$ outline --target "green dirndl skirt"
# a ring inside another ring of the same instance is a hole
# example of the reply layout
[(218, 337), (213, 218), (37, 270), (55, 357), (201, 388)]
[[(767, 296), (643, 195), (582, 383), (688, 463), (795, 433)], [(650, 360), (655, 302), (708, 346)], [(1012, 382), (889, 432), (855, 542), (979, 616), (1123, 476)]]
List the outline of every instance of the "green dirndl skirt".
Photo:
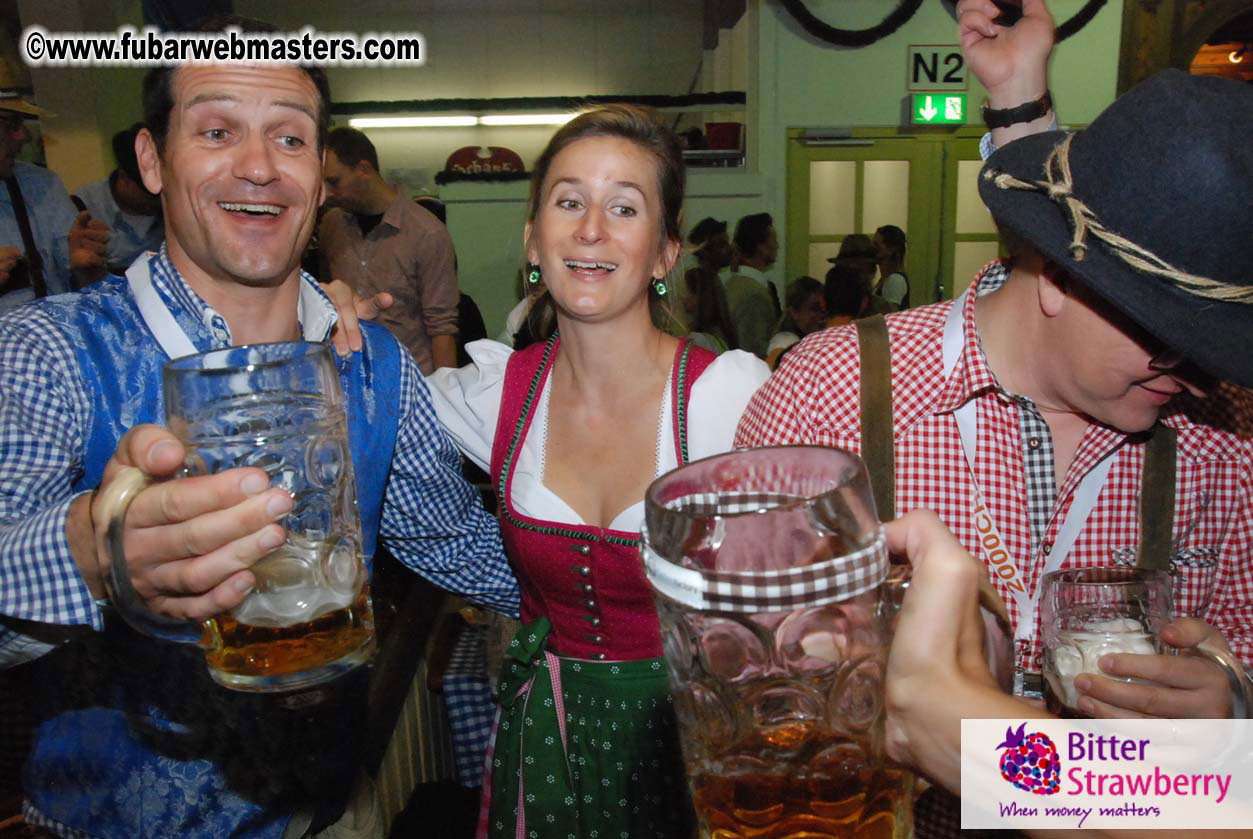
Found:
[(542, 618), (523, 626), (507, 650), (500, 692), (501, 714), (489, 766), (492, 775), (486, 833), (492, 839), (688, 839), (695, 834), (695, 818), (690, 800), (664, 661), (660, 659), (608, 662), (561, 658), (543, 649), (550, 622)]

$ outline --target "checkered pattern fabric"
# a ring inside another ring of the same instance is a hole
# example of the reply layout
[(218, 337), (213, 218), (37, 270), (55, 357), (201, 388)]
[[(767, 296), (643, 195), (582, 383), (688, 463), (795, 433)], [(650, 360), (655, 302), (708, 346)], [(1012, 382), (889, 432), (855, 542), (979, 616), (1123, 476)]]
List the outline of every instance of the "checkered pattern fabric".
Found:
[[(1024, 431), (1023, 405), (998, 386), (980, 345), (975, 325), (975, 295), (970, 295), (963, 313), (963, 352), (953, 373), (943, 374), (942, 339), (950, 302), (909, 310), (887, 317), (892, 353), (897, 510), (902, 513), (920, 506), (934, 510), (967, 548), (979, 556), (979, 545), (971, 514), (974, 489), (952, 411), (969, 400), (977, 400), (978, 436), (974, 470), (991, 514), (1031, 593), (1035, 592), (1046, 559), (1083, 476), (1112, 451), (1113, 468), (1063, 568), (1134, 563), (1139, 535), (1138, 502), (1144, 447), (1140, 440), (1096, 423), (1087, 428), (1072, 463), (1048, 505), (1031, 500), (1048, 496), (1037, 477), (1048, 430)], [(1178, 432), (1177, 479), (1173, 564), (1176, 613), (1202, 617), (1221, 631), (1244, 661), (1253, 661), (1253, 399), (1250, 392), (1224, 385), (1204, 400), (1176, 399), (1162, 419)], [(846, 326), (812, 335), (790, 351), (777, 373), (755, 394), (742, 419), (734, 442), (737, 447), (791, 444), (819, 444), (860, 451), (859, 356), (855, 330)], [(1007, 275), (1007, 266), (995, 262), (983, 270), (973, 284), (981, 295), (999, 286)], [(996, 575), (992, 577), (1017, 623), (1016, 603)], [(1041, 439), (1040, 451), (1030, 446), (1036, 435)]]
[(483, 780), (484, 760), (496, 711), (496, 704), (491, 694), (489, 677), (486, 670), (486, 639), (487, 627), (482, 625), (466, 625), (455, 643), (442, 680), (443, 698), (451, 732), (458, 781), (464, 786), (472, 788), (481, 786)]
[(702, 570), (680, 566), (661, 557), (647, 546), (647, 536), (640, 543), (648, 580), (658, 591), (690, 607), (707, 610), (755, 613), (787, 611), (845, 601), (876, 587), (886, 578), (888, 563), (884, 536), (879, 533), (871, 544), (857, 551), (815, 564), (776, 571), (737, 572)]
[(1053, 461), (1053, 447), (1050, 429), (1032, 401), (1024, 397), (1014, 396), (1014, 400), (1019, 406), (1020, 435), (1025, 444), (1023, 456), (1028, 512), (1031, 525), (1031, 553), (1035, 552), (1040, 546), (1049, 516), (1055, 501), (1056, 491)]
[[(0, 614), (38, 623), (103, 627), (103, 618), (74, 563), (66, 537), (65, 522), (91, 430), (91, 402), (78, 369), (71, 335), (37, 303), (0, 317)], [(461, 478), (460, 457), (449, 436), (439, 427), (426, 384), (408, 355), (404, 353), (400, 384), (400, 419), (379, 534), (397, 558), (435, 583), (495, 611), (516, 615), (520, 604), (517, 584), (504, 556), (495, 519), (485, 511), (474, 489)], [(202, 351), (231, 344), (225, 321), (182, 280), (164, 250), (152, 263), (153, 288), (192, 342)], [(335, 320), (331, 303), (307, 274), (302, 281), (314, 292), (318, 311), (301, 312), (308, 340), (325, 340)], [(0, 625), (0, 664), (14, 663), (46, 650)], [(109, 349), (127, 354), (140, 371), (166, 360), (151, 337), (137, 334), (132, 346)]]

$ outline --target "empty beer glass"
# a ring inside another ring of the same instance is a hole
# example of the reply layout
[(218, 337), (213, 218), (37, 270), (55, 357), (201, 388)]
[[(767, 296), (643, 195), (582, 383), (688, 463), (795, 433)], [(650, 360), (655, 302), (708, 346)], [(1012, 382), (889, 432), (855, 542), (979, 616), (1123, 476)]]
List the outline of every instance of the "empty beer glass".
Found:
[[(1172, 653), (1173, 649), (1160, 641), (1160, 631), (1172, 618), (1172, 589), (1169, 571), (1123, 566), (1062, 569), (1045, 575), (1041, 584), (1041, 637), (1043, 656), (1044, 695), (1048, 709), (1062, 717), (1087, 718), (1077, 707), (1078, 693), (1073, 681), (1082, 672), (1114, 679), (1100, 670), (1099, 661), (1103, 655), (1119, 653), (1146, 654)], [(1203, 643), (1185, 652), (1207, 659), (1225, 673), (1230, 687), (1233, 717), (1243, 718), (1253, 706), (1253, 693), (1239, 663), (1228, 652)]]
[(1102, 655), (1114, 653), (1154, 654), (1162, 652), (1157, 633), (1171, 619), (1171, 579), (1167, 572), (1129, 567), (1110, 566), (1078, 569), (1065, 569), (1045, 575), (1041, 584), (1041, 640), (1043, 647), (1042, 670), (1046, 703), (1050, 711), (1064, 717), (1085, 717), (1078, 710), (1074, 678), (1081, 673), (1102, 675), (1098, 663)]
[(830, 448), (784, 447), (734, 452), (697, 461), (657, 479), (646, 493), (646, 526), (642, 546), (647, 575), (655, 591), (686, 766), (703, 837), (780, 839), (857, 836), (872, 839), (908, 836), (911, 776), (885, 757), (883, 683), (894, 598), (885, 583), (889, 564), (864, 465), (851, 453)]
[(292, 342), (233, 347), (175, 359), (164, 365), (163, 378), (167, 425), (188, 449), (182, 476), (209, 474), (240, 466), (261, 467), (274, 485), (293, 494), (293, 510), (280, 522), (287, 530), (287, 542), (252, 566), (257, 584), (238, 607), (195, 628), (155, 617), (134, 600), (121, 548), (120, 523), (130, 496), (147, 478), (133, 469), (130, 492), (116, 492), (109, 500), (112, 523), (109, 529), (114, 596), (124, 616), (141, 630), (170, 640), (202, 644), (212, 677), (225, 687), (249, 691), (281, 691), (305, 687), (332, 679), (370, 659), (374, 646), (373, 622), (343, 400), (331, 351), (326, 344)]

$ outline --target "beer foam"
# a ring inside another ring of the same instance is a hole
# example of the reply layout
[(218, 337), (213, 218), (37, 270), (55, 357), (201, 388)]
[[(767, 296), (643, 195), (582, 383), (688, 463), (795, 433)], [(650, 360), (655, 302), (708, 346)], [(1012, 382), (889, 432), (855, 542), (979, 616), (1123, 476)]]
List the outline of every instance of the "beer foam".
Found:
[(1058, 698), (1068, 707), (1075, 708), (1079, 699), (1074, 685), (1074, 678), (1081, 673), (1103, 675), (1098, 662), (1103, 655), (1116, 653), (1153, 654), (1157, 652), (1153, 637), (1137, 620), (1129, 618), (1117, 618), (1089, 623), (1084, 630), (1063, 630), (1058, 632), (1056, 646), (1047, 654), (1053, 666), (1045, 668), (1045, 675)]

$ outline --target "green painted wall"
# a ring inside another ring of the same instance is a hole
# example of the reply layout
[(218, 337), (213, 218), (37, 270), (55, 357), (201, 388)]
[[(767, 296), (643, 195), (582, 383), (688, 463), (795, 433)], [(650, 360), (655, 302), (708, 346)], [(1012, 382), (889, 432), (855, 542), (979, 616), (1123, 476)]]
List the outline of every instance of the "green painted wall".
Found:
[[(792, 127), (895, 126), (903, 124), (909, 45), (957, 44), (956, 23), (939, 1), (925, 2), (914, 17), (895, 33), (869, 47), (858, 49), (835, 48), (812, 37), (777, 3), (759, 0), (756, 41), (758, 46), (756, 88), (750, 92), (750, 106), (755, 105), (758, 144), (757, 167), (763, 179), (763, 206), (781, 219), (786, 205), (786, 131)], [(1083, 124), (1095, 117), (1115, 96), (1123, 0), (1110, 0), (1086, 27), (1056, 48), (1051, 69), (1051, 90), (1063, 124)], [(875, 25), (896, 5), (895, 0), (853, 3), (842, 0), (807, 0), (807, 6), (821, 19), (839, 28), (860, 29)], [(1049, 6), (1058, 22), (1069, 18), (1084, 5), (1084, 0), (1051, 0)], [(978, 123), (983, 91), (972, 78), (967, 100), (971, 107), (970, 123)]]

